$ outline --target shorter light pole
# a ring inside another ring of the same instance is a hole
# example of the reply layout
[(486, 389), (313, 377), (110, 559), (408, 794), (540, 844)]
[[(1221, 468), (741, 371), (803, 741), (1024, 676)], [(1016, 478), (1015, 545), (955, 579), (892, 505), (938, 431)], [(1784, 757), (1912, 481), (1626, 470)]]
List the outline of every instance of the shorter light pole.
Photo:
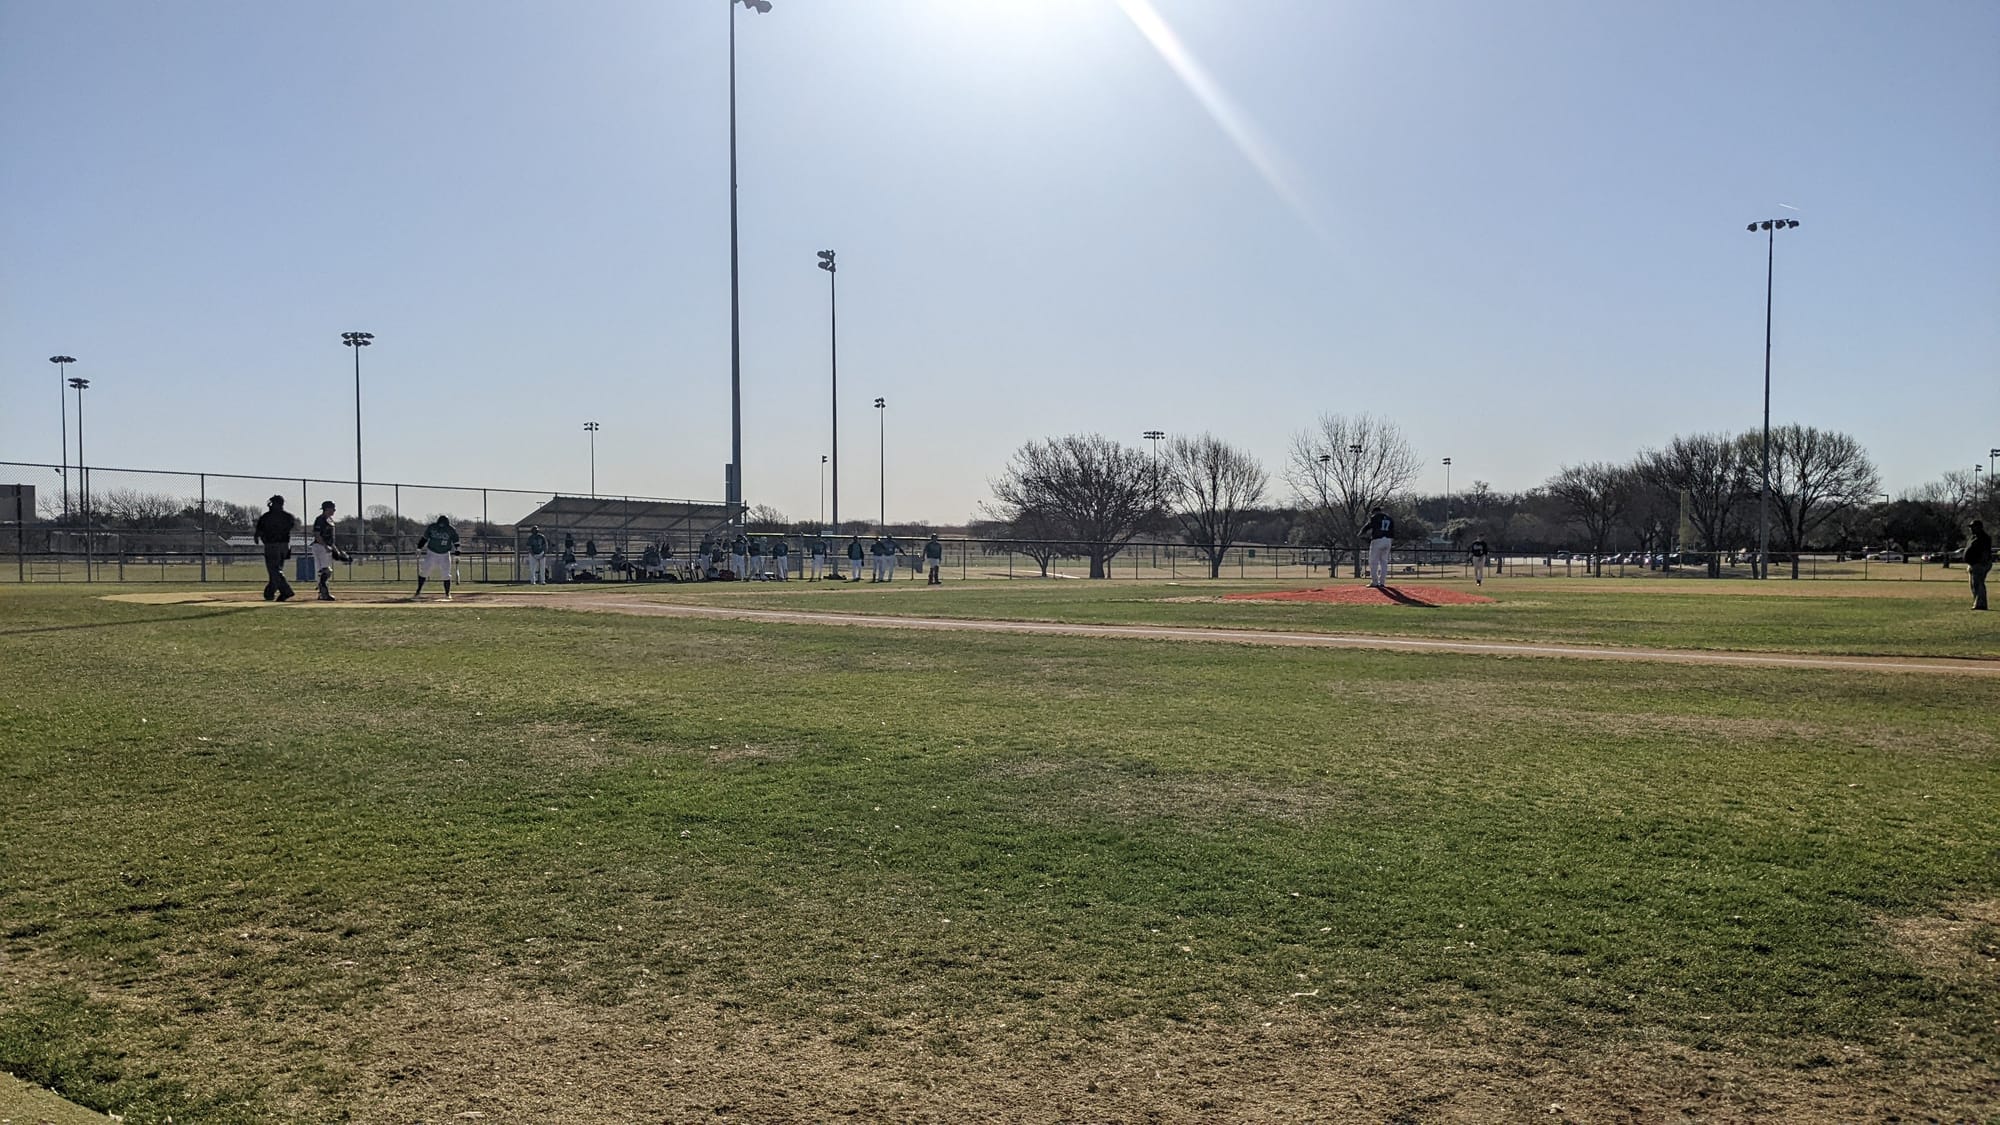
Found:
[[(828, 273), (829, 283), (830, 341), (830, 421), (833, 467), (833, 515), (835, 524), (839, 524), (838, 465), (838, 416), (836, 252), (830, 249), (819, 251), (817, 267)], [(822, 514), (822, 529), (825, 522)]]
[(1451, 497), (1450, 472), (1453, 458), (1445, 457), (1442, 461), (1445, 471), (1446, 479), (1445, 502), (1445, 534), (1449, 536), (1449, 527), (1451, 520)]
[(829, 459), (827, 455), (823, 454), (820, 460), (820, 524), (821, 534), (825, 533), (826, 505), (826, 472)]
[(363, 499), (362, 446), (362, 431), (360, 361), (361, 349), (372, 345), (374, 334), (362, 331), (342, 332), (342, 344), (351, 348), (353, 353), (356, 409), (356, 489), (355, 530), (356, 556), (362, 555), (364, 549), (365, 511)]
[(69, 485), (67, 475), (68, 462), (67, 445), (66, 399), (61, 392), (67, 379), (66, 372), (67, 365), (76, 362), (76, 358), (66, 355), (51, 356), (49, 361), (59, 366), (59, 401), (62, 454), (62, 463), (59, 471), (63, 492), (63, 511), (65, 522), (69, 516)]
[(590, 445), (590, 491), (592, 498), (596, 498), (597, 492), (595, 481), (595, 435), (600, 429), (600, 423), (593, 421), (588, 421), (583, 424), (584, 430), (588, 432)]
[(2000, 447), (1989, 449), (1988, 481), (2000, 480), (2000, 479), (1993, 476), (1995, 459), (2000, 459)]
[(873, 406), (878, 412), (878, 440), (879, 444), (878, 485), (880, 491), (879, 500), (878, 530), (886, 530), (886, 424), (885, 420), (886, 402), (885, 397), (876, 397), (873, 401)]
[(85, 466), (83, 391), (90, 386), (89, 378), (69, 377), (66, 385), (75, 390), (78, 407), (78, 459), (79, 477), (77, 493), (78, 506), (87, 518), (89, 510), (88, 499), (88, 478)]
[(78, 505), (83, 518), (86, 573), (86, 582), (91, 580), (90, 513), (88, 491), (88, 478), (85, 453), (83, 391), (91, 385), (87, 378), (71, 377), (67, 381), (67, 385), (75, 390), (78, 407), (78, 460), (79, 476), (77, 489)]

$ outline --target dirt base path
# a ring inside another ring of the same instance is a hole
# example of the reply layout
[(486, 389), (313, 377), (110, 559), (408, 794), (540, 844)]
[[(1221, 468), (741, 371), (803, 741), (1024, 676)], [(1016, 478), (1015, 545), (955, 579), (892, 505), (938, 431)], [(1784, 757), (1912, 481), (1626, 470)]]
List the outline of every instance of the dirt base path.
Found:
[(812, 611), (789, 611), (642, 601), (598, 596), (510, 598), (501, 595), (488, 598), (486, 604), (522, 604), (553, 608), (667, 617), (771, 621), (780, 623), (897, 629), (1082, 636), (1286, 646), (1675, 663), (1733, 666), (1960, 674), (2000, 678), (2000, 662), (1938, 657), (1851, 656), (1732, 652), (1510, 642), (1487, 642), (1354, 634), (1306, 633), (1199, 627), (1091, 624), (912, 617)]

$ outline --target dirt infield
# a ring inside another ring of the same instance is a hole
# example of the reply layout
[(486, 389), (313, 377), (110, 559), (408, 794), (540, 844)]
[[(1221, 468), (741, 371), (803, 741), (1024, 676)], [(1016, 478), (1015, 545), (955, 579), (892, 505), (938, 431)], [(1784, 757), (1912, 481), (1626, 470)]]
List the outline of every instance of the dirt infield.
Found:
[(1488, 642), (1385, 635), (1286, 632), (1273, 630), (1178, 626), (1076, 624), (1059, 622), (904, 616), (842, 612), (775, 610), (648, 601), (606, 595), (612, 591), (582, 593), (464, 592), (446, 606), (439, 597), (412, 604), (402, 593), (361, 590), (330, 604), (301, 599), (281, 607), (260, 601), (251, 591), (201, 591), (104, 595), (105, 600), (144, 604), (207, 604), (289, 611), (349, 608), (434, 607), (445, 610), (464, 606), (538, 608), (654, 616), (763, 621), (792, 624), (922, 630), (1053, 635), (1460, 654), (1838, 670), (1960, 674), (2000, 678), (2000, 661), (1939, 657), (1848, 656), (1644, 648), (1525, 642)]
[[(940, 618), (758, 609), (588, 597), (528, 598), (515, 603), (551, 608), (657, 616), (770, 621), (789, 624), (848, 626), (877, 628), (1075, 636), (1465, 654), (1854, 671), (1963, 674), (2000, 678), (2000, 662), (1946, 657), (1848, 656), (1632, 648), (1603, 646), (1448, 640), (1389, 635), (1284, 632), (1272, 630), (1171, 626), (1076, 624), (1055, 622)], [(509, 604), (505, 596), (492, 599), (487, 604)]]
[(1485, 596), (1441, 587), (1424, 585), (1391, 585), (1381, 590), (1363, 583), (1307, 589), (1225, 594), (1220, 600), (1231, 602), (1251, 601), (1298, 602), (1350, 605), (1394, 605), (1420, 607), (1451, 605), (1493, 604), (1496, 600)]

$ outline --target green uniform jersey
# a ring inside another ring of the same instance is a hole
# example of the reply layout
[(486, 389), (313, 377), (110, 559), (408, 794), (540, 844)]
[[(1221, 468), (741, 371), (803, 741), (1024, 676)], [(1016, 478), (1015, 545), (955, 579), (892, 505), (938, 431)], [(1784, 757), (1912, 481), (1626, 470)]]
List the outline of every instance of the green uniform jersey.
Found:
[(926, 559), (936, 561), (942, 559), (942, 547), (939, 541), (930, 541), (925, 544), (923, 554)]
[(851, 540), (846, 552), (848, 558), (852, 560), (859, 560), (863, 558), (864, 552), (861, 544), (856, 540)]
[(546, 539), (541, 533), (535, 533), (530, 535), (527, 541), (527, 546), (530, 553), (538, 556), (546, 553), (548, 544)]
[(451, 552), (458, 545), (460, 537), (456, 530), (448, 525), (433, 524), (426, 528), (423, 534), (423, 547), (430, 552), (442, 554)]

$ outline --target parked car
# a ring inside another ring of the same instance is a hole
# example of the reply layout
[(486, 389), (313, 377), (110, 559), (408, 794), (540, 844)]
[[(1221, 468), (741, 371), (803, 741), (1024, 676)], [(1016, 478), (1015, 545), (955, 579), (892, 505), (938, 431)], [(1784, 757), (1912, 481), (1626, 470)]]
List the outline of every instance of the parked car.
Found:
[(1883, 551), (1867, 556), (1869, 559), (1886, 563), (1900, 563), (1905, 561), (1906, 555), (1896, 551)]

